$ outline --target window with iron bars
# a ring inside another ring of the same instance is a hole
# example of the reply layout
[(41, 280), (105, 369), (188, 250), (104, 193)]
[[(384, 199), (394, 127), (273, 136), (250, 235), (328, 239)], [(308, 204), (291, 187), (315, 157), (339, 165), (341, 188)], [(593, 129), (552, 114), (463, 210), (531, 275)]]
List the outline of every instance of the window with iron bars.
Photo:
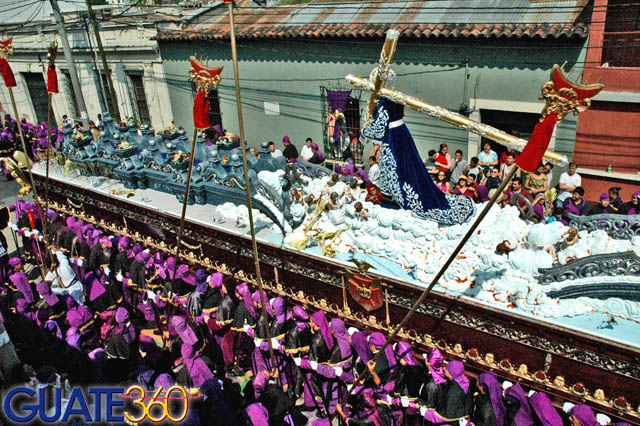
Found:
[(142, 126), (150, 122), (150, 117), (144, 86), (142, 73), (134, 72), (126, 72), (129, 80), (129, 88), (134, 109), (134, 115), (139, 125)]
[(222, 123), (222, 113), (221, 113), (219, 97), (217, 89), (213, 89), (208, 93), (209, 107), (209, 115), (212, 127), (219, 124), (224, 130)]
[(342, 139), (339, 143), (335, 141), (332, 143), (329, 138), (328, 131), (327, 119), (329, 111), (329, 104), (327, 90), (345, 90), (342, 88), (334, 88), (321, 86), (321, 98), (322, 118), (321, 122), (323, 127), (323, 151), (326, 159), (333, 163), (341, 164), (344, 160), (343, 157), (348, 147), (351, 152), (355, 165), (360, 166), (364, 165), (363, 150), (360, 133), (361, 127), (361, 113), (360, 106), (361, 90), (356, 89), (352, 89), (344, 111), (344, 131)]

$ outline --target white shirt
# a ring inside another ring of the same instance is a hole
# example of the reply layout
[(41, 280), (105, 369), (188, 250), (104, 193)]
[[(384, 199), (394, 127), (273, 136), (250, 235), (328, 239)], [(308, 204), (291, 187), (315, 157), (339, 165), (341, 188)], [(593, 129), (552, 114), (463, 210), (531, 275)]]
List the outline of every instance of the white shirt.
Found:
[(310, 160), (313, 155), (312, 149), (308, 146), (305, 143), (305, 145), (301, 150), (301, 154), (300, 154), (303, 160), (307, 161)]
[(551, 183), (553, 176), (553, 172), (551, 171), (547, 174), (548, 188), (551, 188)]
[(276, 158), (284, 156), (283, 155), (281, 151), (282, 150), (276, 149), (271, 153), (272, 158)]
[[(569, 172), (565, 172), (560, 175), (559, 183), (567, 186), (571, 186), (576, 187), (581, 186), (581, 177), (578, 173), (574, 173), (572, 176), (567, 173)], [(563, 190), (562, 189), (560, 193), (557, 197), (558, 200), (564, 202), (564, 200), (572, 196), (572, 192)]]
[(376, 163), (371, 166), (370, 167), (368, 174), (368, 176), (370, 180), (374, 185), (377, 184), (380, 174), (379, 165)]
[[(55, 271), (49, 272), (45, 278), (46, 281), (52, 281), (52, 292), (59, 295), (63, 295), (70, 294), (79, 304), (83, 304), (83, 286), (80, 280), (77, 280), (74, 272), (66, 255), (61, 251), (57, 251), (55, 254), (58, 260), (59, 264)], [(59, 276), (65, 288), (61, 288), (58, 283), (57, 278)]]

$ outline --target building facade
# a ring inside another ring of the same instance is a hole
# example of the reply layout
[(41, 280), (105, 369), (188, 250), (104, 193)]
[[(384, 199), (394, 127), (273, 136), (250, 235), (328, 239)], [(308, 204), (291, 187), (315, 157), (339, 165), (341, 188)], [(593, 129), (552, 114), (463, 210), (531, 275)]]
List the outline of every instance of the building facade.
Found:
[[(394, 88), (466, 115), (527, 139), (539, 118), (543, 103), (537, 99), (553, 65), (567, 62), (567, 69), (573, 66), (580, 72), (585, 62), (588, 28), (580, 1), (534, 2), (515, 0), (516, 11), (506, 13), (501, 2), (472, 2), (467, 11), (454, 6), (455, 2), (321, 3), (279, 8), (238, 9), (236, 16), (240, 78), (246, 135), (251, 146), (271, 139), (278, 144), (286, 134), (300, 147), (308, 136), (322, 143), (326, 138), (326, 89), (350, 89), (344, 78), (348, 73), (367, 77), (378, 61), (386, 29), (397, 28), (401, 34), (392, 67), (397, 74)], [(169, 93), (177, 122), (190, 125), (193, 92), (187, 80), (190, 54), (208, 58), (210, 66), (225, 66), (217, 93), (224, 128), (237, 134), (235, 91), (226, 8), (219, 7), (197, 17), (185, 28), (178, 30), (161, 30), (157, 38), (169, 81)], [(450, 152), (461, 149), (467, 158), (476, 155), (483, 144), (480, 137), (407, 109), (405, 119), (423, 156), (443, 143), (448, 143)], [(567, 117), (558, 127), (552, 142), (552, 149), (572, 157), (577, 123), (574, 117)], [(356, 99), (362, 121), (369, 95), (353, 89), (351, 97)], [(364, 148), (365, 155), (369, 152), (370, 144)]]
[[(97, 7), (96, 13), (106, 57), (111, 73), (121, 118), (133, 117), (141, 124), (149, 123), (157, 130), (170, 125), (173, 118), (167, 81), (156, 41), (151, 40), (156, 34), (155, 22), (161, 18), (168, 26), (172, 20), (170, 15), (149, 12), (142, 16), (138, 13), (120, 16), (109, 6)], [(58, 55), (56, 63), (58, 72), (59, 93), (53, 96), (53, 111), (55, 119), (59, 121), (63, 115), (81, 119), (76, 97), (72, 87), (68, 66), (50, 10), (41, 14), (41, 19), (18, 25), (6, 25), (3, 30), (3, 37), (13, 37), (14, 53), (9, 59), (18, 84), (14, 91), (19, 113), (29, 121), (47, 121), (46, 71), (47, 63), (47, 49), (52, 40), (58, 40)], [(105, 75), (98, 52), (95, 36), (87, 19), (86, 11), (75, 9), (63, 9), (70, 44), (89, 118), (95, 121), (98, 114), (111, 109), (110, 96)], [(4, 112), (13, 114), (7, 89), (3, 84), (0, 90), (0, 99)]]
[(640, 7), (638, 3), (621, 0), (595, 0), (586, 64), (583, 82), (597, 82), (599, 78), (606, 88), (594, 100), (590, 109), (580, 115), (576, 139), (574, 159), (581, 165), (579, 169), (588, 200), (597, 200), (600, 194), (615, 186), (622, 188), (621, 196), (624, 201), (629, 201), (632, 195), (640, 186)]

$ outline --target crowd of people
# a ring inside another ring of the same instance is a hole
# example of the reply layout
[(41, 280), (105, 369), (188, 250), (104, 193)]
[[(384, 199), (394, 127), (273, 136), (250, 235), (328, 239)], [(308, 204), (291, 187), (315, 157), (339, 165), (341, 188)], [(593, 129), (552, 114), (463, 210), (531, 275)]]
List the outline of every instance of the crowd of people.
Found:
[[(328, 424), (328, 415), (335, 415), (350, 425), (476, 424), (490, 426), (571, 425), (593, 426), (610, 424), (604, 416), (597, 417), (589, 406), (567, 404), (558, 411), (545, 393), (525, 390), (521, 384), (501, 381), (494, 373), (470, 374), (459, 360), (445, 361), (437, 347), (418, 355), (407, 341), (393, 342), (374, 362), (372, 358), (385, 345), (385, 335), (349, 327), (341, 318), (328, 318), (323, 311), (310, 312), (279, 297), (260, 292), (229, 276), (181, 263), (124, 236), (113, 235), (71, 216), (63, 217), (53, 210), (42, 212), (34, 205), (20, 200), (2, 212), (23, 249), (12, 256), (5, 238), (0, 232), (0, 312), (21, 363), (1, 383), (6, 388), (21, 384), (36, 388), (68, 383), (69, 387), (96, 384), (127, 385), (137, 383), (146, 391), (175, 384), (198, 389), (207, 397), (194, 400), (186, 424), (271, 425), (296, 425), (309, 423), (308, 411), (317, 425)], [(500, 159), (488, 146), (467, 164), (459, 150), (452, 160), (444, 143), (438, 152), (430, 153), (431, 171), (440, 190), (468, 195), (478, 201), (487, 201), (515, 164), (515, 153), (509, 152)], [(522, 193), (542, 220), (566, 220), (566, 213), (587, 214), (577, 167), (574, 163), (561, 176), (553, 217), (536, 208), (550, 184), (553, 168), (550, 163), (527, 175), (516, 174), (502, 203), (512, 203), (514, 193)], [(322, 164), (324, 156), (309, 137), (300, 152), (286, 135), (282, 152), (270, 143), (271, 155)], [(352, 160), (333, 170), (338, 174), (360, 177), (370, 189), (379, 177), (379, 145), (374, 145), (369, 160), (369, 173), (355, 167)], [(616, 188), (610, 189), (609, 199), (601, 197), (601, 212), (639, 214), (639, 193), (635, 193), (630, 203), (623, 203)], [(21, 122), (31, 139), (33, 156), (46, 145), (47, 126), (31, 126)], [(0, 136), (1, 142), (16, 141), (16, 121), (5, 117), (8, 125)], [(28, 263), (41, 273), (33, 282), (25, 271)], [(351, 385), (356, 389), (345, 405), (338, 404)], [(367, 369), (366, 380), (354, 384), (359, 372)], [(266, 302), (267, 320), (262, 315), (262, 299)], [(57, 140), (57, 130), (51, 130), (52, 139)]]
[[(578, 165), (574, 161), (569, 164), (568, 171), (561, 174), (558, 183), (555, 187), (555, 200), (546, 193), (552, 188), (553, 164), (548, 162), (539, 164), (535, 171), (528, 173), (518, 170), (505, 190), (499, 202), (502, 206), (516, 204), (524, 211), (531, 209), (531, 218), (543, 223), (560, 220), (568, 226), (568, 213), (583, 216), (599, 214), (611, 214), (634, 215), (640, 214), (640, 191), (635, 191), (627, 202), (622, 201), (620, 187), (611, 187), (607, 192), (600, 195), (598, 204), (591, 205), (584, 199), (585, 191), (582, 186), (582, 177), (576, 172)], [(442, 143), (438, 151), (433, 150), (429, 151), (425, 164), (438, 187), (446, 193), (461, 194), (467, 195), (477, 202), (485, 202), (489, 200), (515, 165), (517, 153), (507, 149), (500, 158), (489, 143), (485, 143), (482, 151), (468, 162), (464, 159), (462, 150), (457, 150), (453, 159), (448, 151), (448, 146)], [(514, 193), (521, 196), (514, 199)]]
[[(555, 408), (546, 394), (526, 390), (518, 383), (503, 382), (492, 372), (470, 375), (460, 360), (445, 361), (437, 347), (420, 356), (408, 342), (398, 341), (387, 347), (374, 363), (372, 359), (386, 342), (385, 334), (349, 328), (341, 318), (328, 318), (323, 311), (309, 312), (304, 306), (290, 305), (284, 298), (262, 294), (230, 276), (179, 263), (160, 252), (153, 252), (127, 237), (111, 235), (72, 216), (63, 217), (51, 209), (41, 216), (36, 205), (19, 201), (7, 209), (14, 221), (9, 225), (21, 241), (22, 255), (9, 257), (7, 241), (0, 236), (0, 313), (21, 362), (8, 377), (2, 377), (2, 386), (53, 387), (66, 382), (67, 388), (92, 384), (127, 385), (136, 383), (147, 391), (176, 384), (197, 389), (207, 398), (193, 400), (186, 424), (271, 425), (295, 425), (312, 423), (304, 413), (312, 411), (317, 425), (329, 424), (327, 415), (336, 415), (350, 425), (453, 424), (459, 421), (488, 426), (573, 425), (594, 426), (598, 424), (593, 410), (585, 405), (565, 406), (566, 412)], [(338, 404), (359, 373), (366, 368), (369, 372), (345, 405)], [(40, 279), (31, 282), (24, 269), (28, 263), (43, 269)], [(262, 299), (266, 305), (267, 319), (262, 315)]]

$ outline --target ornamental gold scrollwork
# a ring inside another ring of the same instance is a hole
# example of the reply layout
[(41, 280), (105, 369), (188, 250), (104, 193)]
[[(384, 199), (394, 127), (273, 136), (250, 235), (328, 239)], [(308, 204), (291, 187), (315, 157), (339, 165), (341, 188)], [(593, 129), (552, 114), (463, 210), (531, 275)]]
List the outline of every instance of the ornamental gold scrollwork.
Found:
[(190, 80), (194, 82), (197, 90), (207, 93), (212, 89), (217, 88), (221, 80), (220, 74), (224, 67), (212, 68), (208, 67), (202, 64), (195, 56), (191, 56), (190, 61), (192, 65), (189, 72)]
[(551, 71), (550, 80), (542, 86), (540, 99), (546, 102), (541, 114), (541, 121), (550, 114), (557, 114), (558, 122), (565, 118), (567, 114), (572, 113), (576, 115), (588, 109), (591, 104), (590, 98), (600, 92), (604, 86), (600, 84), (594, 84), (588, 85), (578, 84), (577, 81), (571, 82), (568, 78), (571, 72), (565, 76), (563, 71), (564, 63), (562, 66), (554, 65)]

